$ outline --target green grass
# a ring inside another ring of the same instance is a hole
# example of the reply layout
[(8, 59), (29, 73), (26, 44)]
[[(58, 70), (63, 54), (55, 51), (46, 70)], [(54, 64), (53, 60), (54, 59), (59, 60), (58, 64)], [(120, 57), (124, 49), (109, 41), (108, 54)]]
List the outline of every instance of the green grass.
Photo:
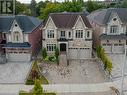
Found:
[(37, 67), (38, 61), (37, 63), (35, 62), (34, 62), (30, 73), (25, 83), (27, 85), (34, 85), (34, 80), (37, 78), (32, 78), (32, 71), (35, 70), (36, 70), (40, 81), (41, 81), (41, 84), (49, 84), (48, 80), (41, 74), (39, 73), (38, 66)]
[[(26, 92), (24, 91), (20, 91), (19, 95), (34, 95), (36, 94)], [(44, 94), (39, 94), (42, 95), (56, 95), (56, 93), (42, 93)]]

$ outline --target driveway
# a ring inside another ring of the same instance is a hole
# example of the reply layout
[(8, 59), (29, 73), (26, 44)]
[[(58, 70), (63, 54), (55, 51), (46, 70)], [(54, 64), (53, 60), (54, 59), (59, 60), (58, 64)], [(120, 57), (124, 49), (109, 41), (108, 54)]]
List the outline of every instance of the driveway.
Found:
[(70, 65), (66, 67), (64, 66), (58, 66), (55, 64), (42, 64), (43, 69), (47, 70), (47, 74), (44, 76), (49, 80), (50, 84), (80, 84), (84, 83), (82, 84), (89, 83), (99, 83), (108, 81), (108, 80), (105, 76), (104, 72), (102, 70), (99, 65), (99, 62), (98, 61), (86, 60), (87, 61), (80, 62), (72, 61)]
[[(121, 71), (122, 65), (124, 61), (124, 54), (107, 54), (109, 59), (111, 60), (113, 65), (112, 76), (113, 80), (119, 79), (121, 76)], [(125, 69), (125, 75), (127, 75), (127, 69)], [(127, 64), (126, 63), (125, 68), (127, 68)]]
[(29, 71), (31, 66), (31, 63), (23, 63), (19, 62), (21, 63), (17, 62), (13, 63), (14, 62), (9, 62), (5, 64), (0, 64), (0, 83), (24, 83), (24, 82)]

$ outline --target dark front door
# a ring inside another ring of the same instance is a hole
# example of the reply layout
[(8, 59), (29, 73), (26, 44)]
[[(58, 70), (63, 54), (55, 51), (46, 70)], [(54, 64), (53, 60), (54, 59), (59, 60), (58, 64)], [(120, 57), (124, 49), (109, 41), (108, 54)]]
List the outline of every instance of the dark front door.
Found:
[(61, 43), (60, 46), (60, 51), (66, 51), (66, 44), (65, 43)]

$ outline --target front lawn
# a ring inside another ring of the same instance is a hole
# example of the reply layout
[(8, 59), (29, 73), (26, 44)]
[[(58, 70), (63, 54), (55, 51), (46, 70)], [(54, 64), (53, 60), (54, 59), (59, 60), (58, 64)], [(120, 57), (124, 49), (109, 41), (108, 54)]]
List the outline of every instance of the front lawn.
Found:
[[(20, 91), (19, 95), (36, 95), (33, 93), (29, 93), (24, 91)], [(56, 93), (42, 93), (44, 94), (39, 94), (42, 95), (56, 95)]]
[(39, 79), (41, 82), (41, 84), (49, 84), (48, 80), (41, 74), (40, 73), (38, 67), (37, 63), (38, 65), (38, 61), (36, 61), (38, 60), (34, 61), (31, 71), (27, 79), (25, 84), (28, 85), (34, 85), (34, 83), (35, 79)]

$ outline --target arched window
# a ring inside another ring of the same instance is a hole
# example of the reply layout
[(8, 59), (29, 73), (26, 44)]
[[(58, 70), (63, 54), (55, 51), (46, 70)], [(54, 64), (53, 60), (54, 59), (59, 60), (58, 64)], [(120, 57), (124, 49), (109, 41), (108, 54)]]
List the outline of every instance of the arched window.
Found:
[(19, 42), (20, 38), (20, 33), (16, 31), (16, 32), (13, 33), (13, 36), (14, 42)]

